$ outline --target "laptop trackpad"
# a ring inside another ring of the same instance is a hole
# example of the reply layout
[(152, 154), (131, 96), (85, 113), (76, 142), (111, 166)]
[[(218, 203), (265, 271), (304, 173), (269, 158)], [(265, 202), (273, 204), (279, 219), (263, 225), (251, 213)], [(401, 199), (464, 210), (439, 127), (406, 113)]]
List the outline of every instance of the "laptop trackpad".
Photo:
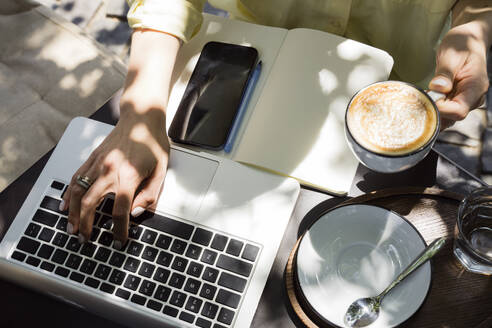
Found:
[(194, 218), (213, 179), (219, 163), (215, 161), (172, 148), (170, 156), (170, 161), (165, 179), (163, 188), (158, 203), (157, 210), (186, 218)]

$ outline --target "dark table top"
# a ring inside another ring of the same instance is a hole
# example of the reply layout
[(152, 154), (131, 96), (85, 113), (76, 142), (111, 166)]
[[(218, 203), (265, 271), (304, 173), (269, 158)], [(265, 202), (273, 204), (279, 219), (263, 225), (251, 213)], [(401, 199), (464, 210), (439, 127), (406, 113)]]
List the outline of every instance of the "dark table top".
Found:
[[(284, 286), (284, 271), (288, 257), (298, 238), (315, 217), (320, 204), (325, 207), (338, 204), (348, 198), (335, 197), (302, 187), (301, 193), (283, 239), (253, 321), (252, 327), (295, 327), (301, 325), (288, 303)], [(43, 326), (58, 327), (121, 327), (121, 325), (57, 300), (6, 281), (0, 279), (0, 327), (14, 327)], [(349, 194), (350, 198), (372, 191), (395, 187), (409, 186), (436, 187), (464, 194), (481, 185), (432, 151), (419, 165), (402, 173), (394, 174), (381, 174), (369, 171), (363, 166), (359, 166)], [(4, 234), (6, 229), (17, 213), (49, 157), (49, 152), (0, 194), (0, 236)], [(118, 97), (114, 97), (91, 117), (113, 125), (117, 120), (119, 115), (117, 107)], [(492, 322), (488, 321), (479, 327), (491, 327)], [(491, 314), (492, 309), (483, 309)]]

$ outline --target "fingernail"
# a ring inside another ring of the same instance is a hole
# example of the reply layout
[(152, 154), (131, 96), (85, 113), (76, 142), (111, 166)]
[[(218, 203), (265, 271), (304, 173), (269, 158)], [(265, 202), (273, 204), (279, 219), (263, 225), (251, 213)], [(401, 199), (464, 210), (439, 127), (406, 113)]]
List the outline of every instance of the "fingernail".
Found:
[(73, 226), (69, 221), (67, 224), (67, 233), (69, 234), (73, 234)]
[(65, 205), (65, 201), (63, 200), (62, 199), (59, 205), (59, 211), (64, 211)]
[(115, 240), (113, 246), (116, 250), (121, 250), (122, 246), (122, 245), (121, 241), (117, 240)]
[(84, 236), (80, 233), (79, 232), (78, 239), (79, 243), (82, 244), (86, 242), (84, 241), (86, 241)]
[(139, 206), (137, 207), (136, 207), (131, 211), (131, 215), (134, 217), (137, 217), (141, 215), (145, 210), (145, 209)]
[(445, 79), (441, 78), (438, 78), (434, 80), (433, 79), (431, 83), (436, 86), (444, 87), (448, 86), (449, 81)]

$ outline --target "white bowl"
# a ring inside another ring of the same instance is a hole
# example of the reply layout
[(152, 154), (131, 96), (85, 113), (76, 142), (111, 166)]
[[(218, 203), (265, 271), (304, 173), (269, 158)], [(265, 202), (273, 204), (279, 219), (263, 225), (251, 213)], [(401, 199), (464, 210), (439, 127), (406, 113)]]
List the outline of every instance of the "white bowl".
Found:
[[(369, 205), (346, 205), (329, 211), (317, 220), (301, 239), (296, 258), (296, 273), (300, 289), (306, 301), (319, 316), (328, 323), (343, 327), (343, 319), (348, 306), (358, 298), (378, 295), (382, 291), (419, 255), (426, 246), (422, 237), (414, 227), (400, 215), (380, 207)], [(403, 322), (416, 312), (424, 301), (430, 287), (431, 275), (430, 263), (428, 261), (392, 290), (383, 300), (378, 319), (369, 327), (393, 327)]]

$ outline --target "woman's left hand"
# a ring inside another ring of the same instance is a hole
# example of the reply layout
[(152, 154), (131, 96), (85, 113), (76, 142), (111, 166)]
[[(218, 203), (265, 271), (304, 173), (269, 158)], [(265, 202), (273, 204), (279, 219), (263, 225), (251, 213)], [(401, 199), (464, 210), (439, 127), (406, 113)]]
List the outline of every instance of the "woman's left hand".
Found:
[(447, 97), (437, 102), (441, 117), (442, 129), (449, 127), (456, 121), (463, 120), (471, 110), (477, 108), (484, 102), (486, 93), (489, 86), (489, 82), (487, 74), (486, 59), (488, 49), (484, 40), (480, 33), (481, 26), (476, 22), (471, 22), (451, 28), (443, 39), (438, 49), (436, 61), (436, 73), (429, 85), (429, 89), (447, 94)]

